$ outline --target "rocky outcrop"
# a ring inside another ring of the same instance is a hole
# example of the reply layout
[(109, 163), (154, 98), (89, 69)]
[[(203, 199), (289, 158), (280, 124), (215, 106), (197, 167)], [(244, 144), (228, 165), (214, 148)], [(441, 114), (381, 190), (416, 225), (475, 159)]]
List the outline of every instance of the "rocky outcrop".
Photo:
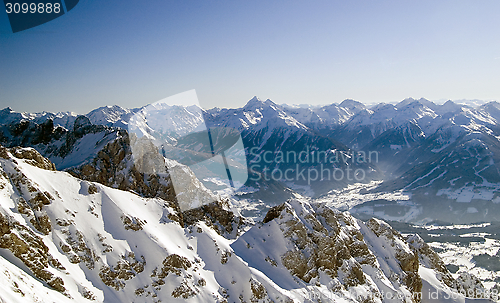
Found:
[(442, 282), (448, 286), (452, 288), (455, 282), (451, 274), (437, 253), (433, 251), (431, 247), (417, 234), (413, 234), (406, 237), (407, 242), (408, 242), (418, 255), (419, 262), (423, 264), (427, 267), (434, 269), (438, 273), (437, 278)]
[(475, 276), (467, 272), (460, 272), (458, 278), (452, 282), (452, 287), (458, 291), (456, 292), (463, 294), (468, 297), (473, 298), (487, 298), (490, 296), (484, 296), (489, 293), (487, 291), (480, 280)]
[(133, 165), (132, 152), (130, 145), (130, 141), (127, 132), (121, 130), (117, 139), (109, 143), (102, 149), (98, 152), (96, 157), (89, 163), (76, 168), (69, 169), (68, 172), (77, 177), (86, 180), (100, 183), (107, 186), (134, 192), (145, 197), (153, 197), (160, 198), (168, 202), (169, 206), (179, 210), (175, 198), (175, 193), (168, 175), (149, 175), (142, 173)]
[(286, 205), (284, 204), (286, 203), (283, 203), (279, 205), (271, 208), (272, 209), (269, 209), (264, 218), (262, 222), (265, 223), (267, 223), (280, 216), (281, 212), (282, 211), (283, 211)]
[[(201, 220), (212, 226), (220, 233), (234, 237), (245, 220), (240, 217), (234, 216), (225, 203), (208, 191), (195, 194), (202, 185), (194, 176), (184, 172), (184, 168), (180, 169), (181, 175), (185, 180), (185, 192), (182, 196), (189, 198), (180, 206), (169, 174), (165, 169), (158, 171), (145, 168), (147, 163), (151, 162), (134, 159), (129, 135), (126, 130), (100, 125), (94, 125), (86, 116), (78, 116), (69, 130), (59, 126), (54, 126), (53, 120), (49, 119), (40, 124), (27, 120), (8, 126), (1, 126), (0, 141), (13, 148), (4, 151), (0, 150), (0, 156), (8, 151), (16, 158), (23, 159), (35, 166), (46, 169), (55, 170), (56, 166), (43, 156), (53, 159), (64, 169), (76, 177), (123, 190), (131, 191), (144, 197), (164, 199), (168, 205), (176, 210), (176, 214), (170, 214), (170, 218), (176, 221), (183, 226)], [(149, 152), (155, 152), (155, 157), (145, 157), (155, 159), (154, 167), (165, 167), (164, 159), (154, 149)], [(191, 205), (194, 207), (182, 207), (185, 203), (206, 199), (204, 208), (195, 210), (200, 205)], [(91, 144), (95, 144), (94, 151), (82, 153), (78, 151), (89, 147), (85, 140), (90, 140)], [(33, 224), (44, 225), (47, 233), (45, 218), (41, 218)], [(186, 213), (187, 221), (182, 220), (184, 210), (193, 210)], [(82, 158), (78, 160), (67, 160), (73, 157)]]
[(436, 273), (436, 278), (449, 287), (454, 289), (457, 292), (467, 297), (476, 298), (490, 298), (498, 300), (498, 290), (495, 295), (492, 288), (489, 292), (477, 277), (470, 273), (466, 272), (459, 272), (457, 278), (455, 279), (446, 267), (445, 263), (442, 260), (437, 253), (433, 251), (431, 247), (417, 234), (406, 236), (407, 241), (417, 253), (419, 258), (419, 262), (428, 268), (434, 269)]
[(412, 293), (420, 293), (422, 288), (422, 282), (418, 273), (419, 265), (419, 256), (408, 244), (402, 235), (396, 231), (387, 223), (377, 219), (373, 218), (367, 222), (367, 225), (377, 237), (382, 238), (391, 246), (395, 253), (394, 256), (403, 271), (402, 280), (404, 283)]
[(8, 125), (4, 125), (0, 126), (0, 142), (4, 145), (9, 147), (18, 146), (26, 147), (41, 144), (48, 144), (54, 141), (62, 139), (68, 131), (61, 126), (54, 126), (53, 119), (49, 119), (40, 124), (35, 122), (26, 120)]
[(23, 159), (27, 163), (36, 167), (48, 170), (56, 171), (55, 165), (51, 161), (44, 157), (37, 151), (33, 148), (28, 147), (28, 148), (15, 147), (11, 148), (7, 148), (1, 145), (0, 146), (0, 157), (7, 159), (12, 159), (11, 156), (18, 159)]
[(113, 288), (117, 291), (125, 287), (126, 281), (131, 279), (143, 272), (146, 262), (145, 258), (142, 256), (138, 261), (136, 258), (134, 253), (132, 251), (126, 255), (121, 256), (121, 258), (114, 267), (105, 265), (100, 268), (99, 276), (105, 285), (109, 286)]
[[(219, 233), (223, 235), (234, 237), (247, 222), (246, 220), (230, 211), (228, 203), (208, 192), (205, 194), (211, 196), (214, 202), (192, 209), (182, 211), (176, 198), (176, 193), (168, 173), (162, 173), (148, 174), (137, 168), (133, 157), (131, 145), (128, 133), (122, 130), (120, 133), (120, 137), (106, 145), (103, 149), (99, 151), (95, 159), (90, 163), (68, 170), (68, 172), (77, 177), (86, 180), (100, 183), (104, 185), (133, 192), (147, 198), (159, 198), (165, 200), (168, 206), (176, 210), (176, 214), (169, 214), (169, 219), (178, 222), (181, 226), (192, 225), (199, 221), (204, 221), (208, 225), (212, 227)], [(185, 182), (193, 183), (194, 174)]]
[[(101, 141), (111, 140), (119, 131), (119, 129), (101, 125), (93, 125), (87, 117), (83, 116), (78, 116), (75, 121), (73, 129), (67, 129), (60, 126), (55, 126), (52, 119), (48, 119), (39, 124), (33, 121), (26, 120), (9, 125), (0, 125), (0, 143), (8, 147), (32, 147), (39, 151), (44, 157), (52, 159), (60, 159), (64, 158), (74, 151), (77, 142), (85, 136), (89, 135), (102, 134)], [(88, 160), (87, 155), (80, 160), (82, 161)], [(69, 164), (63, 164), (64, 167)]]
[(44, 243), (42, 239), (32, 231), (21, 224), (11, 217), (0, 214), (0, 248), (7, 249), (16, 257), (39, 279), (45, 282), (54, 289), (62, 293), (66, 290), (63, 280), (51, 273), (49, 267), (52, 267), (61, 270), (65, 269), (58, 260), (53, 257), (49, 252), (49, 248)]
[(288, 251), (281, 259), (284, 266), (294, 275), (306, 282), (310, 282), (312, 278), (317, 278), (320, 272), (324, 272), (334, 279), (339, 277), (339, 270), (343, 271), (340, 283), (346, 287), (350, 287), (365, 283), (366, 280), (361, 268), (362, 263), (373, 263), (375, 259), (363, 241), (363, 237), (356, 228), (352, 219), (341, 213), (326, 208), (307, 214), (301, 219), (290, 206), (277, 206), (276, 209), (282, 209), (280, 219), (290, 218), (279, 227), (283, 230), (283, 235), (293, 243), (296, 249)]
[[(270, 275), (275, 271), (285, 271), (302, 283), (313, 286), (328, 285), (328, 290), (333, 293), (344, 294), (363, 289), (365, 296), (358, 292), (359, 300), (371, 300), (365, 295), (370, 292), (377, 293), (377, 288), (372, 279), (364, 271), (364, 266), (377, 267), (377, 260), (365, 242), (356, 219), (347, 214), (324, 207), (316, 208), (305, 202), (294, 199), (270, 209), (261, 225), (254, 227), (238, 239), (233, 246), (237, 254), (251, 254), (253, 260), (257, 259), (268, 265), (263, 266), (256, 263), (249, 264), (257, 267)], [(279, 250), (273, 245), (280, 245)], [(322, 294), (317, 296), (322, 299)]]
[(249, 221), (240, 216), (235, 216), (234, 213), (229, 210), (229, 205), (227, 201), (221, 199), (212, 203), (193, 209), (183, 212), (182, 216), (184, 224), (189, 225), (193, 225), (197, 222), (203, 221), (204, 222), (215, 230), (221, 235), (228, 237), (235, 238), (240, 234), (242, 227), (249, 225)]
[(26, 162), (36, 167), (43, 168), (41, 169), (51, 170), (55, 171), (56, 169), (55, 165), (50, 161), (44, 157), (37, 151), (33, 148), (26, 148), (14, 147), (10, 149), (11, 154), (16, 158), (26, 160)]
[[(239, 238), (232, 246), (238, 256), (250, 260), (249, 265), (256, 268), (271, 277), (276, 277), (281, 285), (291, 285), (303, 283), (312, 289), (316, 287), (325, 287), (332, 293), (326, 296), (324, 291), (312, 292), (315, 298), (327, 301), (336, 296), (350, 296), (356, 300), (377, 301), (391, 297), (405, 298), (405, 302), (422, 302), (423, 285), (429, 285), (427, 276), (421, 276), (420, 268), (438, 278), (449, 293), (454, 291), (471, 292), (475, 297), (485, 289), (472, 278), (453, 278), (438, 255), (417, 235), (402, 235), (385, 222), (377, 219), (372, 219), (367, 222), (356, 219), (346, 212), (342, 212), (320, 205), (312, 205), (304, 201), (292, 199), (269, 210), (263, 222), (253, 227)], [(293, 280), (287, 279), (286, 274), (293, 276)]]
[[(26, 296), (28, 301), (39, 301), (36, 293), (59, 295), (55, 302), (102, 302), (108, 297), (120, 302), (182, 302), (189, 300), (200, 302), (326, 302), (348, 300), (354, 302), (381, 302), (388, 294), (407, 297), (406, 302), (419, 302), (411, 295), (419, 291), (421, 278), (418, 273), (423, 266), (431, 275), (446, 274), (440, 260), (419, 238), (403, 237), (386, 223), (375, 219), (363, 223), (349, 214), (303, 200), (294, 199), (271, 209), (263, 223), (259, 223), (238, 235), (239, 218), (229, 211), (229, 205), (223, 200), (182, 213), (160, 198), (145, 198), (133, 193), (75, 178), (66, 173), (51, 170), (47, 162), (32, 155), (17, 159), (9, 149), (0, 149), (0, 242), (0, 276), (9, 282), (9, 294), (16, 298)], [(474, 278), (464, 276), (459, 280), (451, 280), (452, 286), (466, 292), (479, 290), (480, 286)], [(12, 268), (25, 272), (24, 276), (15, 274)]]
[(45, 211), (44, 206), (49, 205), (54, 198), (50, 193), (41, 191), (36, 184), (13, 164), (17, 163), (15, 159), (21, 159), (29, 164), (43, 169), (54, 170), (53, 164), (42, 156), (35, 150), (31, 148), (17, 148), (7, 149), (0, 146), (0, 153), (3, 155), (2, 158), (11, 160), (9, 167), (13, 169), (7, 171), (0, 166), (0, 172), (3, 177), (2, 183), (6, 184), (9, 183), (15, 188), (19, 196), (16, 200), (16, 206), (19, 213), (26, 217), (36, 230), (44, 234), (48, 234), (51, 230), (51, 222), (49, 217)]

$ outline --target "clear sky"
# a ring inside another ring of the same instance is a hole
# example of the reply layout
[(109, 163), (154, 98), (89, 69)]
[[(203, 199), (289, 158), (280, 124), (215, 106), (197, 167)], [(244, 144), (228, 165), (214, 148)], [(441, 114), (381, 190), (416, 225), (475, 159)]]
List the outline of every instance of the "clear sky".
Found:
[(262, 99), (270, 98), (277, 103), (300, 103), (323, 104), (337, 102), (349, 98), (365, 102), (394, 102), (408, 97), (434, 99), (477, 99), (500, 100), (500, 1), (378, 1), (208, 0), (113, 0), (99, 1), (81, 0), (77, 6), (65, 15), (43, 25), (13, 34), (5, 11), (0, 11), (0, 108), (9, 106), (18, 111), (74, 111), (82, 114), (100, 106), (117, 104), (124, 107), (138, 107), (187, 90), (196, 89), (203, 107), (240, 107), (255, 95)]

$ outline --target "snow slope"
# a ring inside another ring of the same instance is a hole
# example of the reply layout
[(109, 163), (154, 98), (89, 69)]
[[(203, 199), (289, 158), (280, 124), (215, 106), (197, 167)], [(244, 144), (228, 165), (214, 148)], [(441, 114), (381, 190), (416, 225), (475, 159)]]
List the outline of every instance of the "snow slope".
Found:
[[(32, 149), (24, 149), (23, 159), (17, 158), (8, 149), (0, 148), (0, 267), (3, 280), (1, 299), (5, 302), (39, 301), (44, 302), (133, 302), (322, 302), (326, 299), (341, 302), (360, 302), (373, 295), (373, 302), (395, 302), (381, 296), (388, 292), (410, 295), (412, 290), (419, 290), (419, 282), (417, 257), (404, 238), (382, 221), (374, 220), (364, 223), (346, 214), (326, 208), (315, 208), (305, 201), (293, 200), (271, 210), (263, 223), (253, 227), (234, 242), (223, 237), (213, 228), (200, 221), (182, 226), (177, 220), (180, 214), (163, 199), (146, 199), (132, 193), (77, 179), (65, 172), (53, 171), (53, 165)], [(316, 260), (313, 264), (304, 260)]]

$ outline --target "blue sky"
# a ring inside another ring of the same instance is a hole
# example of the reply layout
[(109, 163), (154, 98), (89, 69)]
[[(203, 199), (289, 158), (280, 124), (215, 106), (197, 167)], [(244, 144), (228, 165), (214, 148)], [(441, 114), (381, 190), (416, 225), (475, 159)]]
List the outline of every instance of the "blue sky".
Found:
[(409, 97), (435, 99), (475, 99), (500, 100), (500, 1), (281, 1), (155, 0), (139, 1), (119, 0), (96, 1), (83, 0), (66, 15), (40, 26), (13, 35), (5, 11), (0, 12), (0, 108), (9, 106), (18, 111), (71, 111), (85, 113), (99, 106), (116, 104), (126, 107), (138, 107), (190, 89), (196, 89), (203, 107), (241, 107), (255, 95), (263, 99), (269, 98), (278, 103), (298, 103), (327, 104), (350, 98), (365, 102), (393, 102)]

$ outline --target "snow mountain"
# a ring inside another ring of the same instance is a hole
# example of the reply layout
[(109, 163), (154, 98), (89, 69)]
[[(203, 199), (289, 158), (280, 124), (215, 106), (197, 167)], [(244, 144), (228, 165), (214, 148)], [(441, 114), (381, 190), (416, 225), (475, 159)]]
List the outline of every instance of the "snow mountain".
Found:
[[(354, 172), (359, 170), (364, 173), (363, 183), (381, 177), (376, 167), (365, 161), (354, 161), (355, 152), (340, 142), (324, 135), (307, 125), (318, 119), (318, 115), (324, 108), (318, 110), (314, 119), (305, 121), (297, 120), (306, 116), (301, 114), (294, 108), (290, 113), (290, 109), (276, 104), (269, 99), (264, 101), (254, 97), (242, 109), (215, 109), (207, 111), (205, 118), (208, 127), (225, 127), (240, 130), (247, 156), (247, 162), (253, 175), (247, 185), (255, 187), (260, 187), (253, 182), (262, 180), (283, 182), (294, 190), (307, 189), (310, 196), (319, 196), (333, 188), (340, 188), (354, 182)], [(348, 178), (332, 176), (337, 169), (342, 172), (352, 169), (352, 175)], [(345, 117), (357, 104), (350, 106), (347, 102), (344, 107), (336, 107), (343, 109)], [(325, 117), (329, 113), (325, 110), (323, 120), (328, 121)], [(291, 172), (295, 172), (285, 175), (287, 171)]]
[(34, 147), (45, 156), (51, 159), (58, 169), (64, 169), (84, 164), (92, 160), (103, 147), (117, 138), (121, 136), (122, 130), (101, 125), (93, 125), (87, 117), (83, 116), (77, 116), (72, 123), (71, 131), (59, 125), (55, 125), (53, 120), (49, 119), (39, 124), (31, 120), (22, 120), (18, 123), (0, 125), (0, 143), (9, 147), (19, 146), (28, 147)]
[[(294, 192), (313, 198), (328, 196), (358, 184), (374, 195), (408, 195), (411, 206), (404, 206), (405, 220), (440, 219), (437, 215), (444, 211), (433, 212), (432, 208), (418, 211), (427, 201), (439, 201), (447, 209), (458, 209), (465, 221), (481, 220), (478, 213), (489, 212), (482, 219), (497, 218), (496, 203), (500, 192), (497, 162), (498, 136), (500, 136), (500, 103), (490, 102), (474, 107), (470, 105), (448, 101), (439, 105), (425, 99), (408, 98), (396, 104), (383, 103), (368, 107), (354, 100), (323, 106), (299, 106), (279, 105), (270, 100), (263, 101), (254, 96), (244, 107), (235, 109), (191, 109), (179, 106), (154, 109), (166, 118), (158, 120), (154, 117), (139, 114), (146, 107), (130, 110), (115, 106), (101, 107), (83, 116), (67, 113), (41, 113), (37, 114), (17, 113), (8, 108), (0, 111), (0, 142), (7, 147), (21, 146), (33, 147), (54, 162), (58, 169), (74, 170), (77, 176), (85, 164), (94, 163), (100, 150), (110, 143), (125, 137), (124, 132), (133, 113), (140, 118), (139, 134), (147, 134), (159, 130), (164, 140), (176, 143), (178, 138), (205, 122), (207, 127), (232, 129), (240, 132), (244, 143), (249, 179), (236, 198), (262, 204), (258, 211), (263, 217), (263, 211), (292, 197)], [(204, 178), (201, 183), (212, 190), (217, 190), (222, 182), (216, 178)], [(117, 187), (125, 179), (106, 181), (102, 175), (100, 182)], [(465, 207), (462, 200), (479, 205)], [(379, 182), (375, 188), (371, 185), (373, 181)], [(387, 204), (387, 208), (394, 208), (392, 202)], [(161, 133), (162, 127), (171, 131)], [(374, 202), (367, 195), (366, 202)], [(356, 203), (348, 201), (349, 208)], [(74, 126), (78, 119), (78, 131)], [(483, 211), (473, 212), (474, 208)]]
[(187, 213), (181, 213), (162, 198), (144, 198), (132, 193), (76, 178), (65, 172), (55, 171), (52, 163), (31, 148), (8, 148), (0, 147), (0, 264), (2, 281), (0, 299), (4, 302), (249, 302), (321, 302), (328, 301), (351, 302), (430, 302), (431, 294), (436, 293), (438, 303), (446, 297), (454, 298), (451, 302), (473, 302), (458, 293), (457, 289), (468, 287), (463, 281), (453, 279), (441, 260), (417, 235), (402, 236), (386, 223), (375, 218), (365, 223), (346, 213), (294, 199), (271, 209), (263, 222), (252, 227), (234, 241), (226, 238), (217, 225), (201, 220), (181, 223), (178, 219)]
[(138, 108), (134, 109), (126, 109), (116, 105), (112, 106), (104, 106), (93, 110), (84, 116), (88, 117), (92, 124), (99, 125), (103, 125), (113, 127), (117, 127), (125, 129), (128, 127), (128, 122), (133, 115), (139, 110)]
[[(0, 301), (11, 302), (88, 302), (432, 302), (489, 302), (491, 291), (472, 275), (452, 275), (440, 257), (424, 242), (429, 236), (407, 232), (401, 234), (379, 218), (422, 223), (434, 219), (455, 222), (499, 221), (500, 181), (498, 162), (500, 104), (492, 102), (474, 108), (450, 102), (438, 105), (424, 99), (406, 99), (398, 104), (380, 104), (369, 108), (354, 100), (318, 107), (280, 105), (254, 97), (242, 109), (203, 109), (178, 106), (161, 106), (154, 109), (165, 119), (156, 119), (141, 108), (129, 110), (116, 106), (101, 107), (83, 116), (70, 113), (17, 113), (8, 108), (0, 111), (0, 143), (7, 147), (0, 147), (0, 276), (2, 280)], [(203, 123), (215, 133), (216, 141), (232, 134), (229, 129), (241, 132), (250, 179), (233, 198), (207, 185), (221, 180), (199, 180), (189, 167), (163, 156), (154, 145), (146, 146), (148, 158), (137, 162), (132, 153), (137, 134), (128, 131), (132, 115), (138, 132), (146, 136), (158, 130), (165, 141), (185, 147), (194, 143), (182, 137)], [(326, 169), (364, 171), (362, 180), (344, 177), (338, 180), (309, 174)], [(173, 189), (170, 171), (147, 169), (168, 164), (182, 177), (184, 187)], [(376, 162), (357, 161), (371, 152), (376, 152)], [(497, 257), (480, 255), (476, 259), (485, 264)], [(350, 208), (355, 217), (334, 207)], [(298, 175), (301, 170), (307, 177), (301, 180)], [(188, 197), (181, 202), (177, 195)]]

